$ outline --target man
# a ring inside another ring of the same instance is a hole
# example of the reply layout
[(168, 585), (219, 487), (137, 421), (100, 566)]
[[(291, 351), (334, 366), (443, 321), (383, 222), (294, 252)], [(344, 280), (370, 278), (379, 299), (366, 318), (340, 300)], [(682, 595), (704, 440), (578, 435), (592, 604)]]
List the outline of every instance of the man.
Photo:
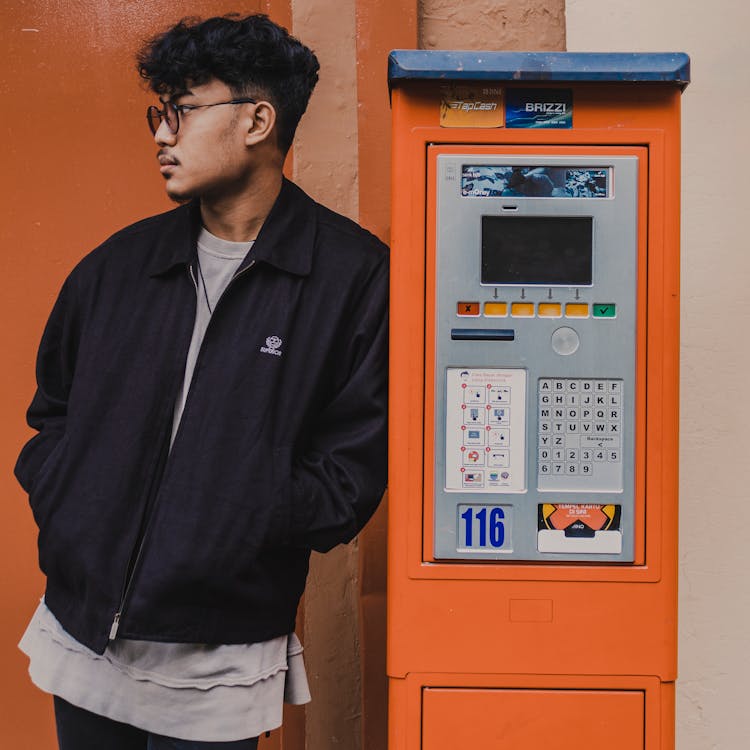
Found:
[(47, 578), (45, 596), (22, 641), (34, 683), (54, 695), (59, 744), (62, 750), (257, 747), (257, 735), (280, 724), (282, 699), (305, 703), (308, 693), (294, 623), (312, 549), (323, 551), (351, 539), (371, 516), (384, 490), (386, 471), (387, 252), (382, 243), (350, 221), (318, 205), (281, 175), (284, 158), (317, 79), (318, 63), (312, 52), (263, 15), (181, 22), (146, 45), (139, 57), (139, 70), (161, 102), (147, 111), (167, 192), (181, 207), (125, 228), (84, 258), (65, 281), (43, 336), (37, 366), (38, 387), (27, 417), (37, 433), (22, 450), (16, 469), (39, 528), (39, 563)]

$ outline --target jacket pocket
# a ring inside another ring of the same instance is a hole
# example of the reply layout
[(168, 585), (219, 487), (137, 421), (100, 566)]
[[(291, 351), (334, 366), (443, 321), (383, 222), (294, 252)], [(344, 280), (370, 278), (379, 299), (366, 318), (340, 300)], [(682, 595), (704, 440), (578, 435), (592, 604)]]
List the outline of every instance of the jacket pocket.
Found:
[(271, 548), (285, 546), (289, 544), (292, 508), (292, 492), (293, 488), (292, 473), (292, 457), (293, 453), (291, 447), (280, 447), (273, 450), (272, 481), (272, 494), (274, 501), (273, 510), (269, 532), (266, 539), (265, 548)]
[(66, 433), (47, 457), (34, 478), (29, 497), (29, 501), (37, 526), (41, 528), (51, 496), (56, 486), (60, 468), (64, 463), (69, 441)]

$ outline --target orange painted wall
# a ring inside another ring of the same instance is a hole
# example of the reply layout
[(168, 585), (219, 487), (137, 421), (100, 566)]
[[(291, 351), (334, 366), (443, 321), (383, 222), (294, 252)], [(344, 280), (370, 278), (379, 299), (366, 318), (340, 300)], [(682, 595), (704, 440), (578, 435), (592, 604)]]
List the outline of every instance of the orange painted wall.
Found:
[[(25, 495), (13, 480), (12, 470), (19, 448), (31, 433), (24, 426), (24, 414), (33, 392), (33, 361), (42, 329), (62, 280), (76, 261), (116, 229), (139, 218), (170, 208), (155, 161), (155, 147), (145, 122), (145, 108), (153, 99), (141, 88), (132, 59), (142, 40), (185, 15), (215, 15), (232, 11), (236, 5), (218, 0), (175, 0), (168, 2), (103, 2), (99, 0), (7, 0), (0, 5), (0, 151), (2, 155), (0, 262), (3, 366), (0, 370), (0, 393), (3, 428), (0, 434), (0, 494), (2, 498), (2, 522), (0, 532), (0, 595), (3, 607), (0, 622), (0, 746), (44, 750), (55, 747), (51, 701), (31, 685), (26, 675), (27, 660), (15, 647), (43, 589), (35, 555), (35, 529)], [(288, 25), (291, 13), (286, 0), (242, 2), (242, 11), (264, 10)]]

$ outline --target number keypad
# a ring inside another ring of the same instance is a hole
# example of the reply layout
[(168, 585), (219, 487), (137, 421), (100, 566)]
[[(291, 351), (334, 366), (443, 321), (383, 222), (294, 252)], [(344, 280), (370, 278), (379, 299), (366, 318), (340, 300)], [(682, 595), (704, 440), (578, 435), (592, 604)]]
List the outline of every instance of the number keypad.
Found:
[(621, 439), (623, 424), (623, 380), (614, 379), (542, 378), (538, 382), (538, 486), (540, 490), (561, 490), (618, 491), (622, 489), (622, 472)]

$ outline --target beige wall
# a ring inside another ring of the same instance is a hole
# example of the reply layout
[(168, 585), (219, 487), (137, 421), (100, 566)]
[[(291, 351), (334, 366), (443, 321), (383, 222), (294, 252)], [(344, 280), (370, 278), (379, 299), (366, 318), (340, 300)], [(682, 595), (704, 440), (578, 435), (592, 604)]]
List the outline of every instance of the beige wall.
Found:
[(737, 750), (748, 746), (750, 719), (745, 698), (750, 665), (750, 599), (748, 591), (750, 501), (747, 478), (750, 413), (747, 384), (750, 361), (748, 345), (750, 261), (746, 225), (750, 163), (745, 139), (750, 121), (750, 90), (746, 68), (750, 6), (742, 0), (717, 0), (709, 4), (679, 0), (631, 0), (627, 3), (597, 0), (567, 0), (567, 38), (570, 51), (686, 51), (691, 55), (693, 80), (683, 96), (682, 343), (681, 410), (680, 637), (677, 743), (679, 750)]
[(422, 49), (563, 50), (565, 43), (564, 0), (465, 0), (461, 3), (454, 0), (419, 0), (419, 38)]
[[(315, 0), (292, 0), (292, 31), (317, 53), (321, 63), (320, 80), (298, 131), (294, 152), (294, 180), (320, 202), (356, 220), (358, 216), (356, 48), (355, 4), (326, 2)], [(361, 713), (360, 652), (357, 598), (357, 541), (338, 547), (326, 555), (313, 554), (305, 597), (304, 631), (305, 659), (314, 704), (305, 713), (305, 747), (314, 749), (336, 747), (358, 750), (361, 746)]]

